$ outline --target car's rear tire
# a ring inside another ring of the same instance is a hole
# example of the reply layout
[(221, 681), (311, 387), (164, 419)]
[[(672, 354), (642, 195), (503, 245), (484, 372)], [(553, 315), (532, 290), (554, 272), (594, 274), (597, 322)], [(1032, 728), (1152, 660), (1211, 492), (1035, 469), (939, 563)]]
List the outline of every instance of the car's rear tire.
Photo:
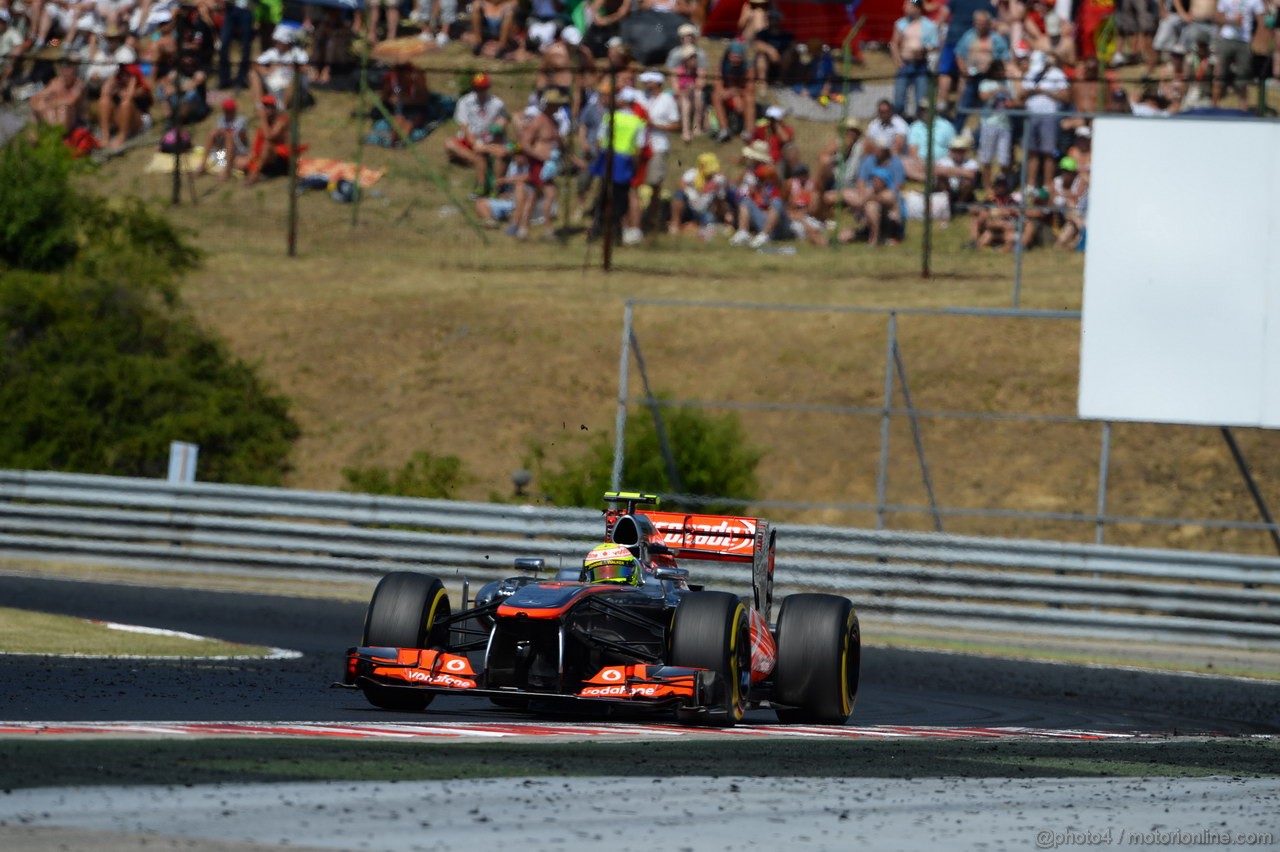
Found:
[(751, 673), (751, 652), (749, 619), (745, 605), (737, 596), (722, 592), (693, 592), (684, 596), (674, 615), (671, 636), (671, 664), (675, 666), (708, 669), (718, 673), (723, 688), (715, 705), (708, 712), (701, 710), (678, 710), (676, 716), (680, 723), (731, 726), (742, 720), (747, 708)]
[(777, 658), (775, 672), (775, 697), (778, 704), (790, 706), (774, 709), (780, 722), (801, 724), (845, 724), (852, 714), (856, 702), (860, 665), (860, 634), (858, 618), (851, 602), (843, 597), (824, 594), (793, 594), (783, 600), (777, 623)]
[[(393, 572), (383, 577), (376, 587), (367, 610), (361, 642), (364, 646), (425, 649), (446, 644), (449, 629), (439, 623), (451, 614), (448, 596), (443, 584), (438, 578), (410, 572)], [(363, 689), (366, 699), (372, 704), (383, 709), (411, 712), (422, 711), (435, 697), (430, 693), (408, 689), (386, 687), (370, 684)]]

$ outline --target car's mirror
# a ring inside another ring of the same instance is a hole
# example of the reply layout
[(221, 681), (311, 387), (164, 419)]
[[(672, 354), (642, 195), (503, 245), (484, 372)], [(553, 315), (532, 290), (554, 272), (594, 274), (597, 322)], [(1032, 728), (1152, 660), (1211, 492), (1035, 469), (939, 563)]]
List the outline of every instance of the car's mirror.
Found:
[(536, 574), (542, 571), (545, 567), (545, 560), (541, 558), (519, 557), (514, 560), (515, 569), (532, 572)]
[(673, 567), (662, 567), (655, 569), (654, 575), (660, 580), (687, 581), (689, 574), (688, 569)]

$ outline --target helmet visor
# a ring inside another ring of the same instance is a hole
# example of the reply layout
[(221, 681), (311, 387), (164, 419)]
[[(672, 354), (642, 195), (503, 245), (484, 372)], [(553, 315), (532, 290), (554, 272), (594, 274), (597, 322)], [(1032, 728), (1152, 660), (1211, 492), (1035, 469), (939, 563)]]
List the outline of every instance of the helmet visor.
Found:
[(636, 573), (636, 562), (632, 560), (610, 560), (584, 565), (584, 571), (589, 582), (612, 581), (630, 581)]

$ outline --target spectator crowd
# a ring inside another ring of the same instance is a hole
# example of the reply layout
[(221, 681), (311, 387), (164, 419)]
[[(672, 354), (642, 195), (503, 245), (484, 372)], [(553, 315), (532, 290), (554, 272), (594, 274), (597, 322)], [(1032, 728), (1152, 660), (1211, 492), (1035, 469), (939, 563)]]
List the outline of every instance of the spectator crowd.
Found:
[[(1044, 0), (907, 0), (891, 29), (892, 84), (870, 118), (844, 117), (822, 145), (801, 145), (793, 109), (809, 101), (829, 110), (856, 82), (838, 76), (833, 44), (795, 39), (772, 0), (741, 1), (732, 38), (716, 41), (701, 34), (711, 4), (686, 0), (578, 0), (367, 0), (363, 10), (287, 5), (279, 0), (0, 0), (0, 91), (6, 100), (27, 101), (35, 121), (61, 126), (79, 149), (122, 149), (153, 125), (171, 129), (162, 143), (180, 151), (192, 145), (192, 125), (207, 155), (200, 168), (255, 181), (288, 168), (291, 104), (307, 105), (325, 88), (351, 89), (361, 44), (383, 65), (375, 80), (379, 142), (412, 145), (452, 118), (441, 145), (449, 161), (467, 172), (479, 217), (517, 239), (557, 235), (567, 222), (633, 246), (655, 233), (690, 234), (757, 249), (779, 241), (895, 243), (925, 211), (945, 222), (967, 214), (971, 248), (1078, 247), (1085, 235), (1093, 114), (1165, 115), (1193, 110), (1250, 107), (1248, 84), (1271, 87), (1280, 73), (1280, 0), (1082, 0), (1068, 18)], [(534, 64), (532, 89), (500, 98), (490, 74), (475, 73), (455, 105), (432, 91), (410, 56), (456, 42), (477, 56)]]

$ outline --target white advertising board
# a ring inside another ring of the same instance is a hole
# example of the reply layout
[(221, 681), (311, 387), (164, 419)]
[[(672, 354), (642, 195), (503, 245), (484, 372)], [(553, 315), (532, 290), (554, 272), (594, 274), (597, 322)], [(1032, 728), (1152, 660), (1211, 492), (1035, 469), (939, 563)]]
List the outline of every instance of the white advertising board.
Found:
[(1079, 416), (1092, 419), (1210, 425), (1280, 427), (1280, 157), (1280, 124), (1269, 122), (1101, 117), (1094, 124), (1082, 325)]

